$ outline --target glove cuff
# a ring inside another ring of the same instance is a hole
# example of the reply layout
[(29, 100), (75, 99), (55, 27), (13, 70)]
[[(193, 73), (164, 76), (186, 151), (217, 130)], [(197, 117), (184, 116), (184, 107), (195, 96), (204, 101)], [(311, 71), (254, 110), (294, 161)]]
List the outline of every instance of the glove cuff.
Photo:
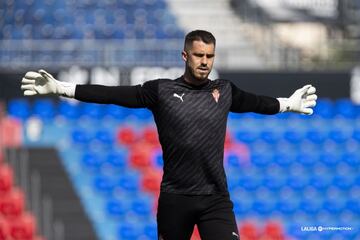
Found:
[(277, 99), (279, 102), (280, 107), (279, 108), (279, 112), (287, 112), (291, 110), (290, 102), (288, 98), (277, 98)]
[(59, 92), (58, 93), (59, 95), (70, 98), (74, 98), (75, 94), (76, 84), (67, 82), (63, 82), (55, 80), (57, 81), (57, 83)]

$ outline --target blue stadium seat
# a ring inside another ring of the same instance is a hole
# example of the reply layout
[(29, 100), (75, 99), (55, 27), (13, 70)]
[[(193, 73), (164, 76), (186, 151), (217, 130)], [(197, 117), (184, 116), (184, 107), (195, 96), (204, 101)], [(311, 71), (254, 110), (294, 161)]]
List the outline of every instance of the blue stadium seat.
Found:
[(106, 157), (106, 163), (110, 166), (111, 170), (117, 172), (122, 171), (126, 169), (128, 164), (127, 163), (127, 155), (125, 152), (121, 151), (111, 151)]
[(326, 199), (323, 203), (323, 204), (322, 208), (327, 211), (332, 215), (336, 215), (342, 212), (346, 207), (346, 203), (345, 199), (339, 198), (335, 198), (333, 199)]
[(121, 223), (119, 227), (118, 228), (118, 239), (127, 240), (131, 240), (138, 239), (137, 237), (141, 234), (141, 230), (139, 228), (136, 223)]
[(273, 198), (263, 197), (265, 198), (258, 199), (253, 202), (252, 207), (252, 211), (253, 211), (261, 216), (267, 216), (273, 212), (276, 208), (276, 203), (274, 199)]
[(107, 195), (111, 195), (113, 192), (116, 186), (117, 181), (116, 180), (114, 177), (111, 177), (103, 175), (97, 175), (94, 180), (93, 183), (94, 189), (95, 187), (96, 192)]
[(134, 172), (125, 172), (127, 173), (123, 174), (119, 177), (118, 184), (119, 187), (126, 192), (133, 193), (135, 193), (139, 191), (140, 184), (139, 181), (139, 174), (138, 174)]
[(280, 199), (276, 204), (276, 208), (282, 215), (289, 216), (293, 216), (294, 213), (299, 209), (300, 203), (298, 199), (296, 198), (287, 198), (283, 199)]
[(330, 187), (332, 183), (332, 176), (329, 174), (324, 174), (322, 175), (312, 175), (310, 181), (311, 186), (312, 186), (316, 189), (320, 191), (324, 191), (324, 190), (328, 189), (329, 185)]
[(68, 101), (60, 101), (58, 108), (59, 108), (59, 114), (69, 120), (76, 120), (78, 119), (80, 114), (79, 113), (79, 107), (78, 109), (79, 104), (70, 102)]
[(113, 146), (114, 142), (115, 142), (114, 133), (109, 130), (105, 129), (101, 129), (97, 131), (96, 131), (94, 139), (103, 146), (107, 146), (109, 147)]
[(249, 144), (252, 143), (258, 139), (258, 134), (256, 132), (248, 130), (240, 130), (235, 132), (235, 137), (236, 141), (238, 141)]
[(154, 157), (155, 158), (154, 161), (154, 166), (158, 167), (158, 168), (162, 169), (163, 167), (164, 162), (162, 152), (160, 151), (156, 153)]
[(244, 218), (248, 214), (251, 212), (252, 206), (252, 201), (249, 199), (233, 199), (234, 207), (234, 212), (236, 216), (240, 218)]
[(75, 146), (85, 147), (88, 146), (88, 145), (92, 139), (92, 137), (90, 133), (87, 130), (78, 128), (79, 129), (74, 129), (71, 133), (71, 139), (73, 144), (74, 142)]
[(356, 130), (355, 128), (352, 134), (352, 138), (358, 142), (360, 143), (360, 130), (358, 127)]
[(360, 162), (360, 158), (359, 154), (358, 154), (354, 152), (344, 152), (341, 157), (341, 161), (344, 161), (346, 163), (350, 166), (354, 167), (359, 166)]
[(329, 135), (328, 135), (330, 139), (334, 141), (335, 143), (340, 144), (344, 143), (351, 137), (350, 133), (344, 130), (346, 129), (337, 128), (335, 129), (330, 130)]
[(86, 104), (82, 104), (81, 112), (82, 116), (87, 117), (89, 117), (93, 119), (102, 119), (103, 115), (104, 115), (103, 112), (104, 108), (102, 105), (98, 104), (84, 103)]
[(308, 223), (303, 225), (302, 224), (290, 223), (288, 229), (289, 229), (287, 234), (296, 239), (307, 240), (308, 240), (309, 234), (309, 232), (301, 230), (301, 227), (308, 226), (313, 226)]
[(346, 208), (351, 212), (359, 216), (360, 214), (360, 203), (358, 199), (355, 198), (357, 197), (353, 197), (348, 199), (347, 198), (346, 204)]
[(8, 106), (8, 114), (11, 116), (20, 120), (26, 120), (31, 114), (30, 109), (30, 105), (27, 100), (23, 99), (17, 99), (9, 101)]
[(306, 175), (302, 175), (298, 174), (300, 175), (291, 175), (287, 176), (287, 186), (294, 190), (299, 191), (301, 191), (308, 186), (309, 182), (309, 177)]
[(325, 165), (328, 167), (332, 168), (336, 167), (336, 165), (340, 162), (340, 158), (339, 154), (335, 153), (321, 153), (320, 156), (319, 160)]
[(228, 167), (233, 168), (239, 168), (241, 165), (241, 161), (239, 155), (235, 153), (229, 153), (226, 157), (225, 161), (226, 161)]
[(252, 154), (251, 157), (251, 163), (257, 167), (260, 168), (265, 168), (271, 163), (272, 159), (272, 155), (269, 153), (264, 153), (260, 154), (258, 153), (256, 154)]
[(153, 205), (153, 201), (151, 198), (142, 196), (144, 197), (138, 197), (133, 200), (131, 204), (131, 210), (138, 216), (144, 218), (149, 217), (151, 218), (152, 211)]
[(322, 208), (322, 202), (318, 199), (313, 199), (309, 200), (305, 199), (302, 199), (300, 203), (300, 210), (309, 215), (309, 216), (317, 214)]
[(294, 154), (290, 152), (284, 153), (277, 152), (273, 155), (273, 160), (271, 161), (281, 167), (288, 167), (295, 162), (296, 158), (295, 159), (295, 154)]
[(228, 190), (231, 192), (238, 188), (239, 186), (239, 179), (236, 177), (232, 175), (234, 174), (228, 174), (227, 177)]
[(331, 240), (342, 239), (356, 239), (356, 240), (360, 238), (360, 234), (356, 231), (352, 230), (356, 228), (355, 225), (349, 226), (348, 222), (345, 223), (340, 225), (343, 226), (348, 226), (353, 228), (350, 230), (346, 230), (342, 231), (334, 232), (331, 237)]
[(112, 218), (118, 218), (116, 219), (122, 218), (124, 217), (126, 213), (128, 213), (129, 208), (125, 202), (120, 200), (112, 199), (106, 203), (105, 210), (108, 216), (109, 216)]
[(306, 135), (307, 139), (311, 141), (312, 143), (317, 144), (323, 144), (327, 137), (327, 134), (322, 130), (314, 129), (312, 129), (308, 131), (307, 130)]
[(100, 156), (98, 154), (86, 152), (82, 157), (81, 162), (84, 167), (89, 171), (94, 173), (98, 173), (101, 169), (102, 166), (104, 162), (104, 159)]
[(148, 110), (144, 108), (140, 108), (142, 109), (137, 109), (133, 111), (132, 112), (133, 116), (134, 116), (138, 119), (136, 120), (146, 121), (150, 121), (152, 119), (152, 115), (151, 111)]
[(290, 143), (294, 144), (298, 144), (303, 140), (305, 136), (304, 132), (299, 130), (293, 129), (287, 129), (284, 133), (282, 137)]
[(340, 99), (342, 100), (337, 100), (335, 103), (335, 107), (337, 115), (347, 118), (348, 118), (352, 119), (357, 117), (357, 114), (356, 109), (354, 105), (351, 101), (350, 99)]
[(356, 181), (356, 176), (351, 174), (343, 174), (339, 175), (334, 176), (333, 181), (333, 185), (340, 189), (348, 191), (355, 185)]
[(269, 144), (276, 144), (280, 139), (282, 137), (279, 132), (277, 132), (273, 130), (268, 129), (260, 132), (260, 138), (264, 141)]
[(234, 121), (241, 119), (243, 117), (242, 114), (231, 112), (230, 112), (228, 116), (229, 120), (236, 120)]
[(285, 187), (287, 183), (286, 181), (286, 177), (282, 174), (270, 174), (272, 175), (267, 175), (263, 177), (263, 180), (262, 185), (264, 186), (269, 190), (273, 192), (279, 191), (281, 188)]
[(254, 191), (260, 187), (262, 182), (262, 180), (260, 176), (256, 175), (246, 175), (248, 176), (241, 175), (239, 179), (239, 187), (243, 188), (248, 191)]
[(330, 119), (330, 118), (334, 117), (335, 113), (335, 109), (331, 100), (325, 99), (318, 99), (317, 102), (317, 104), (314, 109), (314, 116), (319, 116), (326, 119)]
[(157, 237), (157, 227), (156, 223), (146, 223), (145, 225), (144, 223), (143, 230), (143, 235), (147, 237), (149, 240), (152, 239), (157, 239), (158, 235)]

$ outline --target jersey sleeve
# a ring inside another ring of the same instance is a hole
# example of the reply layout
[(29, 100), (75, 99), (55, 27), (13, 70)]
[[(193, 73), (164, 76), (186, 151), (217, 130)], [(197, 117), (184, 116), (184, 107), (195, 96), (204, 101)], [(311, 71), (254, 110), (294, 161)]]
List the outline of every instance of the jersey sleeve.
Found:
[(240, 89), (232, 83), (231, 84), (232, 92), (232, 103), (230, 109), (231, 112), (242, 113), (247, 112), (251, 112), (263, 114), (275, 114), (279, 112), (280, 107), (279, 102), (276, 98), (265, 96), (258, 95), (244, 91)]
[(147, 108), (152, 109), (157, 105), (158, 99), (158, 90), (159, 80), (152, 80), (144, 83), (141, 87), (139, 84), (137, 89), (138, 95), (138, 97), (139, 103), (143, 106)]
[(115, 104), (121, 106), (132, 108), (143, 108), (145, 107), (150, 108), (154, 106), (157, 99), (157, 80), (147, 82), (142, 85), (130, 86), (114, 86), (92, 85), (77, 85), (75, 91), (75, 99), (85, 102), (104, 104)]

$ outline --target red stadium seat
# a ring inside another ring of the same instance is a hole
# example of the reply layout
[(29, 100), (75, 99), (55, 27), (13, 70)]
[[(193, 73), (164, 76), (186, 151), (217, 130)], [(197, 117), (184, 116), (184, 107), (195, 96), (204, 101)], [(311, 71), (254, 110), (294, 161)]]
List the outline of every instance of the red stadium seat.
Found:
[(142, 190), (145, 191), (157, 194), (158, 193), (160, 192), (160, 187), (162, 176), (162, 175), (161, 171), (153, 169), (146, 171), (142, 177), (141, 186), (142, 186)]
[(283, 240), (285, 239), (282, 226), (280, 223), (274, 221), (270, 221), (265, 224), (262, 236), (264, 239), (273, 240)]
[(143, 130), (142, 137), (143, 140), (147, 142), (146, 143), (153, 145), (159, 145), (158, 134), (156, 129), (152, 127), (148, 127)]
[(239, 232), (241, 237), (241, 240), (255, 240), (259, 239), (259, 233), (256, 224), (255, 224), (251, 222), (246, 222), (242, 224), (241, 224), (239, 228)]
[(12, 118), (7, 117), (0, 120), (0, 137), (2, 146), (9, 147), (17, 147), (21, 145), (22, 141), (22, 126), (20, 121), (19, 123), (19, 120)]
[(231, 148), (231, 147), (233, 143), (231, 136), (231, 133), (230, 132), (226, 132), (224, 147), (226, 149)]
[(150, 166), (151, 166), (151, 162), (148, 154), (144, 152), (139, 152), (138, 151), (130, 153), (130, 160), (131, 166), (139, 169), (146, 168)]
[(9, 224), (11, 226), (9, 227), (10, 235), (13, 240), (33, 240), (36, 233), (36, 223), (34, 218), (31, 214), (27, 213), (24, 213), (24, 214), (15, 219)]
[(6, 220), (0, 216), (0, 240), (9, 240), (9, 228), (8, 224)]
[(134, 143), (137, 139), (135, 131), (131, 128), (129, 127), (125, 127), (120, 129), (117, 134), (117, 140), (119, 144), (129, 145)]
[(12, 169), (9, 165), (5, 164), (0, 164), (0, 196), (4, 196), (3, 195), (8, 193), (11, 189), (13, 184), (13, 173)]
[(1, 198), (0, 199), (0, 214), (7, 218), (15, 218), (19, 216), (23, 213), (25, 206), (24, 197), (23, 192), (18, 189), (14, 189), (6, 195)]
[(140, 144), (133, 145), (130, 152), (130, 165), (135, 168), (140, 169), (146, 169), (152, 166), (152, 163), (150, 155), (152, 147), (148, 145), (138, 143)]

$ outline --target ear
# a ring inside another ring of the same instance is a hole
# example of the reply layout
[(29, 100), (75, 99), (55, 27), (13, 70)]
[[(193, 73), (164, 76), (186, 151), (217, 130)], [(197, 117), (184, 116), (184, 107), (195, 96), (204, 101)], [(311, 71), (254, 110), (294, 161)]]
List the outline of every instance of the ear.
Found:
[(182, 53), (182, 57), (185, 62), (186, 62), (188, 58), (187, 51), (186, 53), (183, 49)]

